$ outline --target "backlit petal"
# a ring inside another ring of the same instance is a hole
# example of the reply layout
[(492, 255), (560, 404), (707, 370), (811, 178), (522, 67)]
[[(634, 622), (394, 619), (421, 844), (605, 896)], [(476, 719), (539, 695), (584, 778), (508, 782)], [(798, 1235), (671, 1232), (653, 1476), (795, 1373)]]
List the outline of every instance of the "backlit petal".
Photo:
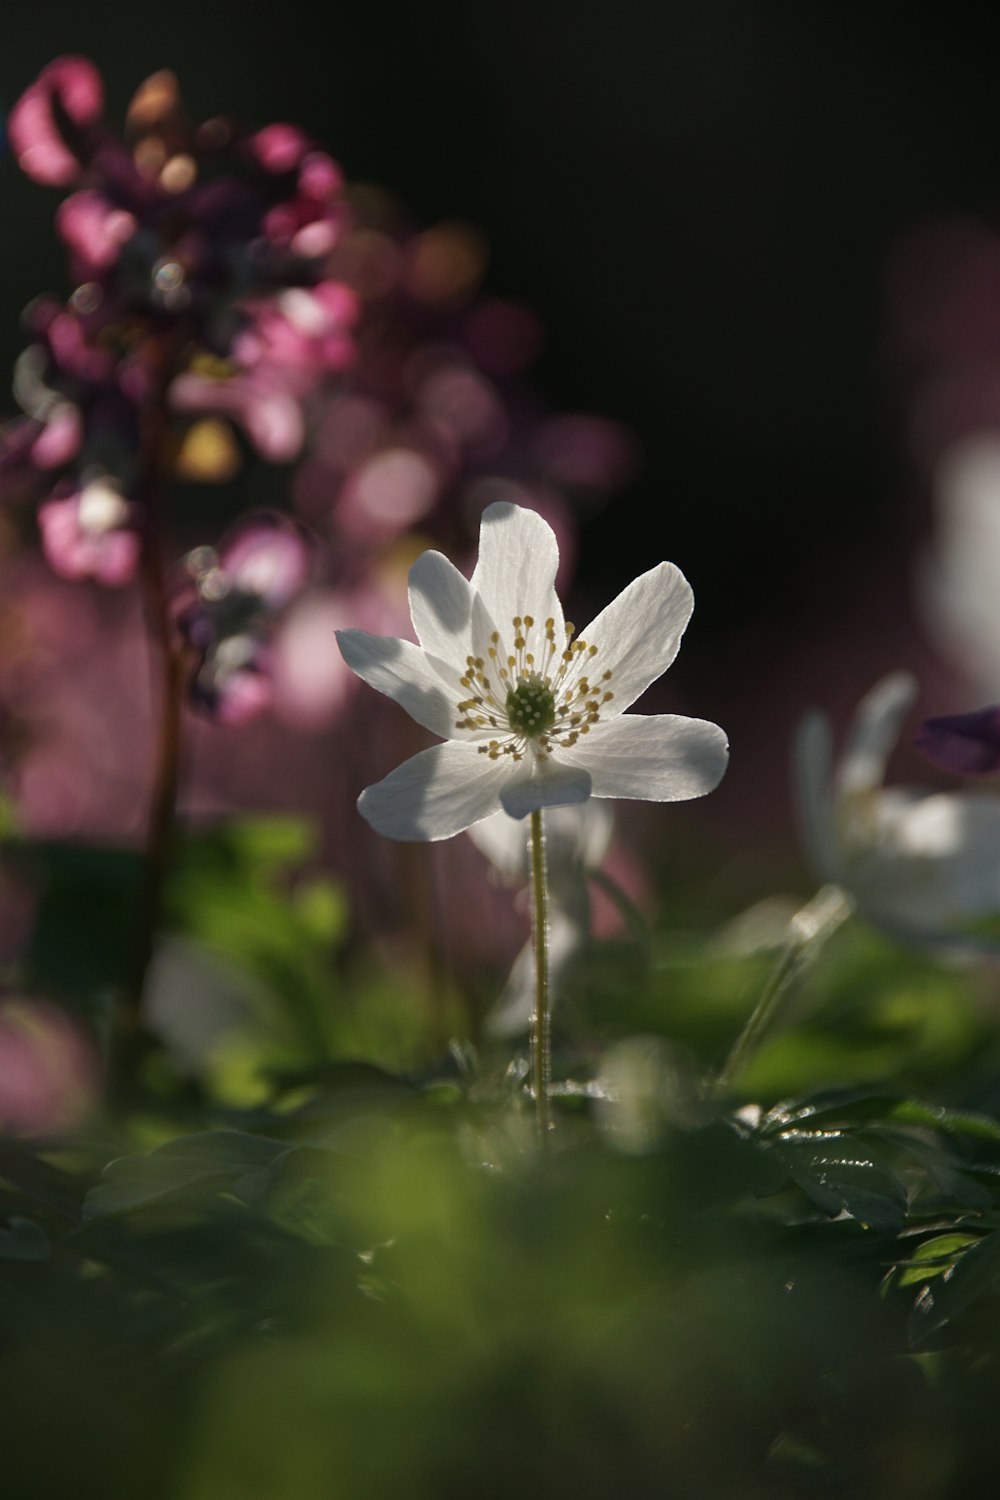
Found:
[(427, 551), (420, 556), (409, 571), (409, 598), (412, 621), (420, 643), (428, 651), (445, 660), (458, 662), (464, 672), (469, 646), (473, 593), (469, 583), (454, 565), (437, 551)]
[(836, 797), (867, 792), (880, 787), (883, 781), (888, 760), (898, 740), (903, 721), (917, 694), (917, 683), (910, 673), (896, 672), (885, 677), (868, 692), (858, 706), (844, 753), (841, 759), (836, 782)]
[(864, 881), (858, 897), (874, 919), (884, 915), (916, 927), (945, 928), (954, 923), (996, 913), (1000, 908), (1000, 799), (986, 793), (940, 793), (923, 796), (891, 790), (880, 795), (877, 804), (877, 835), (859, 872)]
[(357, 808), (376, 831), (389, 838), (406, 841), (434, 841), (449, 838), (499, 810), (501, 790), (515, 769), (508, 758), (493, 762), (468, 745), (450, 743), (432, 747), (410, 758), (381, 781), (362, 792)]
[(712, 722), (673, 715), (646, 716), (630, 715), (594, 727), (588, 736), (564, 754), (567, 761), (591, 773), (593, 796), (658, 801), (680, 801), (702, 796), (716, 788), (728, 765), (728, 746), (725, 733)]
[(520, 819), (541, 808), (563, 806), (585, 802), (591, 794), (591, 776), (583, 767), (555, 761), (551, 756), (528, 767), (527, 760), (516, 767), (517, 777), (506, 786), (500, 795), (503, 809), (513, 818)]
[(631, 582), (579, 635), (588, 645), (598, 647), (590, 669), (594, 681), (610, 670), (613, 675), (608, 684), (615, 696), (602, 711), (602, 719), (614, 718), (626, 709), (672, 664), (693, 609), (693, 593), (685, 577), (674, 564), (664, 562)]
[(555, 581), (559, 560), (557, 540), (550, 526), (535, 512), (507, 502), (498, 502), (486, 507), (482, 516), (478, 562), (472, 578), (472, 587), (480, 594), (508, 649), (512, 649), (511, 632), (513, 617), (528, 614), (540, 623), (550, 616), (554, 619), (557, 641), (563, 638), (563, 618), (561, 606), (555, 592)]
[(337, 638), (344, 660), (359, 677), (401, 705), (417, 723), (444, 738), (470, 738), (469, 732), (455, 728), (459, 716), (455, 702), (462, 692), (456, 681), (454, 696), (447, 692), (447, 666), (437, 662), (418, 646), (398, 638), (377, 636), (355, 629), (337, 631)]

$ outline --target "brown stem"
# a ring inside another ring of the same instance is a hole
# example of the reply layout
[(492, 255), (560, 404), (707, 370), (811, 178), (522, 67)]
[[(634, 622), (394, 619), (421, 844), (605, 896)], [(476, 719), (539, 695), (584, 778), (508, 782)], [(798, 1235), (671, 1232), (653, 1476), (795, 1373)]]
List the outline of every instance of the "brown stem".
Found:
[(164, 886), (169, 866), (180, 768), (182, 701), (184, 662), (182, 649), (175, 643), (163, 553), (163, 526), (166, 469), (170, 436), (166, 392), (175, 369), (175, 341), (163, 337), (154, 351), (155, 387), (141, 420), (138, 492), (144, 511), (141, 557), (141, 580), (154, 668), (154, 712), (159, 712), (155, 770), (149, 812), (133, 964), (129, 981), (122, 994), (116, 1018), (116, 1087), (127, 1089), (147, 1044), (142, 1025), (142, 1003), (162, 910)]

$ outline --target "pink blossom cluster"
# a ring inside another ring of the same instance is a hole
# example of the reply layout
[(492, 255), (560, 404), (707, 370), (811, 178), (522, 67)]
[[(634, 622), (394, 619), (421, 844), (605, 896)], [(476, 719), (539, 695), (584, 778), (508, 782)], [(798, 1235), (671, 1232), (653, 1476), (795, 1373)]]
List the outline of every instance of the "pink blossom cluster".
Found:
[(305, 435), (303, 404), (326, 378), (340, 374), (353, 360), (357, 298), (325, 269), (346, 223), (341, 174), (337, 165), (294, 126), (279, 123), (249, 134), (218, 118), (194, 127), (185, 117), (173, 75), (156, 73), (133, 96), (121, 139), (104, 123), (102, 78), (85, 58), (63, 57), (48, 65), (12, 108), (8, 126), (13, 153), (26, 173), (41, 184), (71, 190), (55, 216), (77, 286), (66, 303), (44, 297), (25, 314), (30, 344), (19, 364), (14, 388), (25, 415), (9, 424), (0, 439), (0, 497), (31, 491), (42, 498), (38, 524), (48, 561), (59, 575), (123, 586), (136, 576), (145, 529), (164, 526), (156, 509), (167, 468), (184, 469), (185, 440), (205, 413), (222, 412), (239, 425), (266, 460), (287, 462), (300, 451)]

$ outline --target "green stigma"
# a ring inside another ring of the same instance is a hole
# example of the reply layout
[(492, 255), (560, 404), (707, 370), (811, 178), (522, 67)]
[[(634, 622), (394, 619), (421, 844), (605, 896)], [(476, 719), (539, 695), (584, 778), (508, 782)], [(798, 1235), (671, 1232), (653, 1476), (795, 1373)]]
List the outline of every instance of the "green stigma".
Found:
[(555, 723), (555, 698), (549, 684), (537, 673), (521, 678), (515, 686), (508, 690), (506, 701), (506, 711), (509, 724), (512, 731), (527, 738), (539, 737), (552, 729)]

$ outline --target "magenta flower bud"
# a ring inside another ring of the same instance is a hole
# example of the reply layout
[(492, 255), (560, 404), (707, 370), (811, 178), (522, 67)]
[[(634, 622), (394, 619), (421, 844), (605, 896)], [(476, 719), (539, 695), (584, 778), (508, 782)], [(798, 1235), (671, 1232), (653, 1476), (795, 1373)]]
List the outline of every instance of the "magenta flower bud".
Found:
[(1000, 772), (1000, 704), (972, 712), (931, 718), (924, 721), (915, 740), (916, 745), (931, 763), (941, 769), (958, 775), (975, 776), (990, 776)]
[(247, 146), (265, 170), (277, 174), (294, 171), (311, 148), (308, 139), (296, 126), (285, 123), (276, 123), (263, 128), (250, 138)]
[(61, 204), (56, 214), (57, 229), (72, 253), (74, 273), (82, 281), (99, 275), (117, 264), (123, 247), (137, 231), (137, 221), (133, 214), (116, 206), (95, 190), (86, 189), (72, 195)]
[(35, 181), (50, 186), (68, 186), (78, 181), (84, 164), (73, 145), (67, 141), (57, 115), (57, 110), (83, 134), (101, 119), (103, 108), (103, 87), (99, 73), (87, 59), (69, 56), (56, 59), (44, 68), (38, 78), (12, 107), (7, 126), (9, 138), (16, 158), (23, 171)]

